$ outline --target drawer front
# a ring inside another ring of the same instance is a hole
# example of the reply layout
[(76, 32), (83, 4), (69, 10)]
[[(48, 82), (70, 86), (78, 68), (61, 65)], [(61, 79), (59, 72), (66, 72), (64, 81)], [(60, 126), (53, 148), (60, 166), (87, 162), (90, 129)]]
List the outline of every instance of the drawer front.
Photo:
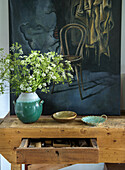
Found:
[[(45, 164), (49, 163), (50, 164), (66, 164), (87, 163), (98, 163), (98, 155), (99, 149), (95, 140), (90, 140), (90, 146), (88, 147), (84, 146), (80, 147), (76, 146), (66, 146), (68, 145), (67, 143), (65, 148), (63, 145), (62, 145), (57, 143), (57, 147), (56, 145), (53, 144), (49, 146), (42, 146), (42, 143), (37, 141), (35, 144), (34, 142), (28, 143), (30, 142), (26, 139), (24, 139), (21, 144), (19, 148), (17, 148), (17, 163), (24, 164), (41, 164), (39, 163)], [(54, 145), (54, 147), (52, 146)], [(48, 142), (49, 144), (49, 141)]]

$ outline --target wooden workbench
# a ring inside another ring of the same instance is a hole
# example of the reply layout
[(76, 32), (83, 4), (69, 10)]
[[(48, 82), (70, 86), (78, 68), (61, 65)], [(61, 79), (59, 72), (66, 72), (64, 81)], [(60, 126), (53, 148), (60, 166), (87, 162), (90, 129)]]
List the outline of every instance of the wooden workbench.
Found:
[[(85, 125), (80, 119), (82, 118), (77, 118), (73, 121), (68, 123), (59, 123), (54, 120), (49, 116), (42, 116), (36, 123), (30, 124), (24, 124), (18, 120), (18, 118), (14, 117), (6, 117), (2, 123), (1, 121), (0, 128), (0, 152), (12, 165), (12, 170), (20, 170), (22, 163), (27, 164), (43, 164), (41, 163), (48, 164), (60, 164), (91, 163), (98, 163), (102, 162), (109, 163), (125, 163), (125, 116), (108, 117), (107, 121), (103, 124), (96, 126), (91, 126)], [(22, 139), (30, 139), (32, 138), (79, 138), (93, 138), (97, 139), (97, 147), (91, 148), (93, 147), (87, 148), (51, 148), (53, 147), (45, 148), (25, 148), (19, 147), (21, 143)]]

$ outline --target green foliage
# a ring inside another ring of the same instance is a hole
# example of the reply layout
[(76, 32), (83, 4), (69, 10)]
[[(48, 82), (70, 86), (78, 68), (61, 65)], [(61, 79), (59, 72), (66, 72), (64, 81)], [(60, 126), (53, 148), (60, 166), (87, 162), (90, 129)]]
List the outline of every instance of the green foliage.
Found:
[(24, 55), (23, 54), (22, 46), (20, 44), (16, 43), (10, 48), (11, 52), (11, 53), (4, 55), (3, 54), (3, 49), (0, 49), (0, 57), (1, 55), (0, 62), (0, 93), (4, 93), (6, 88), (6, 83), (4, 82), (9, 82), (11, 87), (16, 93), (25, 92), (34, 92), (38, 89), (39, 89), (43, 92), (47, 92), (49, 91), (49, 87), (52, 82), (59, 83), (64, 83), (66, 79), (70, 84), (73, 77), (72, 74), (69, 72), (73, 71), (73, 70), (69, 61), (65, 61), (62, 56), (54, 52), (50, 52), (42, 54), (40, 51), (31, 51), (31, 52), (28, 56)]

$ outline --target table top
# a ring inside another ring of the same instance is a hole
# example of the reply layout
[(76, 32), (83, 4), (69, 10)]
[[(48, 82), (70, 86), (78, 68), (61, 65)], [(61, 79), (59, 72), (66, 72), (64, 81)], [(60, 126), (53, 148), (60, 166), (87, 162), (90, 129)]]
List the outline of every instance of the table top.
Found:
[(56, 127), (61, 128), (123, 128), (124, 130), (125, 126), (125, 116), (109, 116), (105, 122), (96, 126), (87, 125), (81, 121), (81, 117), (80, 116), (78, 117), (74, 120), (70, 122), (64, 123), (60, 123), (56, 121), (50, 116), (41, 116), (35, 123), (27, 124), (22, 123), (16, 116), (9, 116), (11, 117), (6, 117), (0, 125), (0, 129), (7, 128), (18, 128), (22, 129), (27, 128), (58, 128)]
[(76, 119), (71, 122), (65, 123), (61, 123), (57, 122), (50, 116), (41, 116), (35, 123), (29, 124), (25, 124), (20, 121), (19, 120), (16, 116), (9, 116), (11, 117), (6, 117), (0, 125), (0, 134), (1, 138), (0, 143), (0, 153), (7, 159), (11, 162), (16, 162), (16, 157), (15, 148), (18, 148), (20, 144), (22, 139), (28, 139), (37, 138), (35, 139), (47, 138), (51, 139), (56, 138), (93, 138), (97, 139), (97, 143), (99, 148), (99, 162), (113, 162), (124, 163), (125, 161), (125, 116), (108, 116), (107, 120), (102, 124), (96, 125), (98, 126), (93, 126), (87, 125), (81, 121), (81, 117), (77, 117)]

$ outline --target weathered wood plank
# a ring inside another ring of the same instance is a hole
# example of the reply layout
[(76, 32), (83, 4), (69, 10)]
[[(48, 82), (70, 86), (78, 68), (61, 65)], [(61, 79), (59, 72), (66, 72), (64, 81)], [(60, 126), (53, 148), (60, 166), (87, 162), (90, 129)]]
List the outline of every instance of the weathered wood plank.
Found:
[(85, 163), (98, 163), (98, 149), (92, 148), (72, 148), (54, 148), (50, 147), (48, 148), (43, 148), (39, 149), (35, 148), (25, 149), (17, 149), (17, 163), (26, 164), (39, 164), (41, 161), (43, 164), (47, 164), (48, 162), (51, 164), (68, 164)]
[(20, 146), (18, 147), (21, 148), (26, 148), (28, 145), (29, 140), (27, 139), (23, 139), (21, 142)]
[[(19, 120), (18, 118), (10, 118), (1, 124), (0, 128), (5, 127), (5, 124), (7, 129), (7, 127), (18, 128), (27, 128), (25, 127), (32, 128), (49, 127), (50, 127), (50, 125), (53, 127), (57, 127), (57, 126), (61, 128), (62, 127), (74, 127), (78, 126), (85, 127), (90, 127), (92, 126), (88, 126), (84, 124), (81, 120), (81, 118), (77, 118), (73, 121), (72, 122), (63, 124), (61, 122), (60, 124), (54, 120), (49, 116), (50, 117), (42, 116), (38, 121), (32, 124), (24, 124), (20, 121)], [(115, 128), (124, 128), (125, 124), (125, 120), (124, 118), (123, 120), (124, 116), (117, 116), (113, 117), (108, 117), (108, 120), (103, 124), (98, 125), (97, 127), (101, 128), (105, 128), (107, 127), (112, 128), (110, 127)]]
[(112, 163), (110, 162), (115, 163), (125, 163), (125, 148), (110, 148), (110, 145), (109, 147), (101, 148), (99, 150), (99, 162)]
[(15, 137), (5, 135), (5, 137), (2, 137), (1, 135), (0, 140), (0, 152), (4, 149), (8, 149), (6, 148), (11, 149), (12, 149), (16, 147), (20, 147), (19, 146), (21, 143), (21, 137), (18, 138), (18, 137), (13, 138)]
[(42, 146), (42, 143), (40, 142), (36, 142), (36, 145), (35, 146), (39, 148), (43, 147)]
[[(88, 126), (81, 122), (80, 118), (78, 118), (72, 122), (63, 124), (62, 123), (58, 123), (49, 116), (42, 116), (36, 123), (30, 124), (24, 124), (14, 117), (7, 117), (0, 125), (0, 153), (10, 162), (17, 162), (15, 149), (21, 144), (21, 140), (24, 138), (78, 138), (97, 138), (97, 141), (99, 149), (99, 162), (113, 162), (124, 163), (125, 161), (125, 116), (108, 117), (108, 120), (103, 124), (98, 126), (92, 127), (93, 126)], [(60, 161), (61, 163), (61, 158)]]
[(11, 149), (13, 148), (9, 149), (4, 149), (4, 150), (0, 152), (3, 157), (7, 160), (8, 160), (8, 162), (12, 163), (16, 163), (17, 162), (16, 159), (16, 151), (14, 150)]
[(116, 134), (117, 135), (110, 135), (104, 138), (100, 137), (98, 137), (98, 144), (100, 148), (106, 147), (115, 148), (125, 148), (125, 135), (121, 134), (121, 136)]
[(91, 142), (92, 147), (97, 148), (98, 147), (97, 144), (97, 140), (95, 139), (90, 139), (90, 144)]
[(8, 137), (16, 136), (21, 138), (68, 138), (93, 138), (102, 137), (106, 137), (108, 136), (110, 140), (111, 135), (112, 136), (117, 136), (117, 138), (122, 138), (120, 137), (125, 136), (125, 129), (110, 128), (106, 129), (108, 128), (90, 127), (80, 127), (76, 126), (75, 128), (71, 127), (73, 128), (67, 127), (68, 128), (63, 127), (61, 128), (57, 126), (53, 128), (50, 124), (50, 127), (36, 128), (32, 129), (27, 127), (26, 129), (24, 128), (19, 128), (21, 129), (15, 128), (11, 128), (4, 130), (5, 131), (0, 130), (0, 134), (4, 139), (4, 136), (8, 135)]
[(11, 170), (22, 170), (22, 165), (18, 164), (11, 164)]

